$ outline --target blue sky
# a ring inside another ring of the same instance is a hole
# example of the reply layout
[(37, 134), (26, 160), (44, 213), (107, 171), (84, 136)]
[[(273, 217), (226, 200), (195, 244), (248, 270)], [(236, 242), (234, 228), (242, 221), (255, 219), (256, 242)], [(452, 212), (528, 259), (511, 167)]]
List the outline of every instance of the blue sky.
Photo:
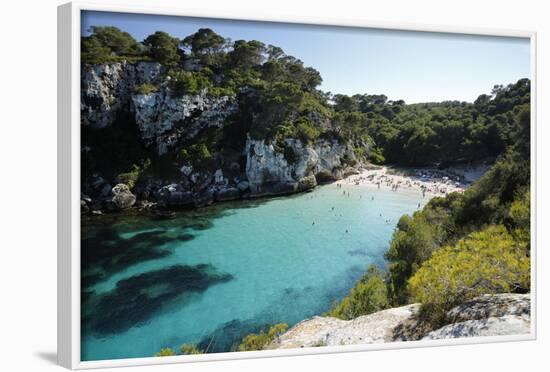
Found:
[(384, 30), (359, 28), (318, 26), (265, 22), (239, 21), (120, 13), (84, 11), (82, 15), (81, 30), (85, 35), (90, 26), (112, 25), (128, 32), (140, 42), (158, 29), (180, 38), (190, 35), (200, 28), (210, 28), (225, 37), (249, 40), (254, 39), (281, 47), (286, 53), (302, 60), (306, 66), (312, 66), (320, 72), (323, 79), (321, 89), (335, 93), (354, 94), (358, 93), (383, 94), (394, 100), (403, 99), (408, 103), (449, 100), (474, 101), (481, 93), (489, 93), (495, 84), (507, 84), (530, 76), (530, 39)]

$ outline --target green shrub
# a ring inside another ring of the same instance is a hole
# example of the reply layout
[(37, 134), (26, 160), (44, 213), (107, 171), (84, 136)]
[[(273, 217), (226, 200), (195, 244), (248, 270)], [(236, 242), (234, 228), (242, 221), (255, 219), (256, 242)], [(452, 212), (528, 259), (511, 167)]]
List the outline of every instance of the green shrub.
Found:
[(140, 177), (143, 172), (150, 167), (151, 161), (147, 158), (141, 166), (133, 164), (130, 170), (127, 172), (119, 174), (114, 180), (118, 183), (123, 183), (127, 185), (131, 190), (134, 188)]
[(211, 87), (209, 90), (209, 94), (215, 97), (219, 97), (228, 96), (230, 97), (235, 96), (236, 92), (234, 88), (228, 87), (221, 87), (215, 86), (217, 87)]
[(448, 213), (445, 209), (435, 205), (438, 199), (425, 206), (424, 210), (416, 212), (412, 217), (405, 215), (400, 218), (392, 238), (389, 249), (384, 255), (389, 262), (388, 266), (389, 274), (389, 289), (392, 300), (395, 304), (402, 304), (408, 302), (408, 296), (406, 288), (407, 281), (416, 271), (421, 264), (430, 257), (434, 251), (440, 248), (448, 232), (452, 230), (452, 226), (448, 221)]
[(156, 85), (148, 83), (144, 83), (140, 85), (134, 87), (134, 91), (136, 94), (140, 94), (145, 95), (155, 92), (159, 89), (158, 88)]
[(202, 169), (208, 168), (214, 159), (214, 157), (211, 153), (208, 147), (203, 143), (197, 143), (181, 149), (180, 150), (177, 157), (182, 163), (191, 165), (195, 169), (201, 170)]
[(250, 334), (245, 337), (242, 341), (238, 347), (238, 351), (246, 351), (261, 350), (270, 343), (278, 336), (283, 333), (288, 329), (288, 325), (284, 323), (279, 323), (270, 327), (266, 333), (263, 329), (259, 334)]
[(385, 157), (383, 156), (383, 152), (381, 148), (375, 147), (371, 152), (368, 157), (369, 161), (375, 164), (381, 165), (385, 163)]
[(204, 352), (202, 350), (198, 349), (197, 345), (193, 344), (184, 344), (180, 347), (180, 351), (182, 355), (188, 355), (203, 354)]
[(511, 223), (512, 232), (515, 238), (526, 246), (526, 251), (529, 252), (530, 242), (530, 199), (531, 195), (528, 187), (526, 187), (524, 191), (518, 193), (518, 195), (510, 207), (509, 216)]
[(311, 143), (319, 137), (321, 133), (320, 129), (316, 127), (308, 118), (302, 117), (296, 121), (295, 125), (296, 129), (296, 135), (304, 144)]
[(422, 303), (424, 313), (432, 320), (439, 321), (443, 318), (446, 311), (457, 305), (480, 295), (509, 292), (523, 292), (528, 290), (530, 286), (530, 262), (522, 246), (518, 244), (502, 225), (489, 227), (479, 232), (475, 232), (451, 246), (446, 247), (434, 253), (407, 282), (412, 300)]
[(359, 316), (368, 314), (382, 310), (390, 307), (386, 285), (384, 281), (382, 272), (375, 266), (370, 266), (367, 272), (350, 292), (351, 293), (339, 303), (336, 303), (326, 315), (346, 320), (353, 319)]
[(211, 83), (206, 76), (205, 76), (200, 72), (194, 72), (177, 69), (170, 72), (170, 81), (169, 85), (173, 95), (177, 97), (180, 97), (186, 94), (198, 94), (202, 91), (211, 87)]
[(173, 356), (177, 355), (176, 354), (174, 350), (170, 348), (162, 348), (159, 352), (155, 354), (156, 357)]

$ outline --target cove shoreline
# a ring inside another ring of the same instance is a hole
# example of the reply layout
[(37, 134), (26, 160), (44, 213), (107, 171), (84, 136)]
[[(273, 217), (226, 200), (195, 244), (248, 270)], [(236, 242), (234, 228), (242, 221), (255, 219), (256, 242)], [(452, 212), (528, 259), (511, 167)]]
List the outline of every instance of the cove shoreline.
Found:
[[(220, 192), (212, 191), (212, 197), (200, 204), (192, 203), (177, 205), (171, 205), (161, 201), (137, 200), (134, 205), (129, 208), (121, 209), (112, 208), (82, 211), (81, 215), (89, 220), (105, 215), (136, 215), (147, 214), (156, 219), (168, 219), (175, 218), (179, 212), (187, 212), (206, 208), (211, 206), (228, 202), (237, 202), (243, 200), (259, 200), (304, 193), (313, 192), (316, 187), (334, 184), (338, 187), (347, 186), (365, 186), (379, 189), (383, 188), (398, 192), (418, 192), (429, 198), (438, 196), (443, 197), (453, 192), (463, 193), (472, 183), (478, 179), (489, 169), (491, 162), (486, 161), (471, 165), (457, 165), (441, 169), (434, 167), (407, 167), (395, 165), (387, 165), (379, 166), (370, 164), (346, 171), (341, 179), (315, 181), (308, 185), (288, 185), (277, 190), (258, 193), (245, 192), (221, 196)], [(87, 204), (86, 196), (82, 195), (81, 205)], [(165, 186), (169, 191), (171, 185)]]

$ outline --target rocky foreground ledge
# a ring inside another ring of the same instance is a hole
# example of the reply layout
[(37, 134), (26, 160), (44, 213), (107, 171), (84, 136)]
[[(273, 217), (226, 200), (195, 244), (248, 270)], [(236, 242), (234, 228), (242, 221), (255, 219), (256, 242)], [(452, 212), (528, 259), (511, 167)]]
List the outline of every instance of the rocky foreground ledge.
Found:
[(530, 334), (530, 294), (499, 294), (497, 295), (485, 295), (451, 309), (447, 314), (448, 324), (436, 330), (431, 330), (419, 320), (420, 303), (384, 310), (347, 321), (329, 317), (316, 317), (302, 321), (280, 336), (267, 347), (267, 349), (281, 349), (326, 346), (351, 345), (391, 342), (421, 340), (446, 339), (464, 337)]

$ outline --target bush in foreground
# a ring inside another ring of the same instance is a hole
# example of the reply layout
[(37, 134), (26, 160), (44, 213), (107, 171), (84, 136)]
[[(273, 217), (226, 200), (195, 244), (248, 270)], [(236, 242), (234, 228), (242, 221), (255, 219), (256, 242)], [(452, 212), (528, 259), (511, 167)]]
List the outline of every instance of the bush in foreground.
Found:
[(155, 354), (156, 357), (173, 356), (177, 355), (176, 354), (174, 350), (170, 348), (162, 348), (159, 352)]
[(375, 266), (370, 266), (366, 273), (363, 277), (350, 292), (351, 293), (339, 303), (336, 303), (330, 311), (326, 315), (346, 320), (353, 319), (359, 316), (364, 315), (383, 310), (389, 307), (387, 288), (383, 278), (382, 272)]
[(263, 329), (259, 334), (250, 334), (245, 337), (242, 341), (238, 347), (238, 351), (246, 351), (261, 350), (270, 343), (278, 336), (283, 333), (288, 329), (288, 325), (284, 323), (279, 323), (270, 327), (266, 333)]
[(489, 227), (479, 232), (473, 233), (453, 246), (449, 246), (435, 252), (409, 280), (408, 287), (412, 300), (423, 304), (423, 313), (435, 322), (443, 320), (445, 312), (458, 304), (462, 303), (482, 294), (489, 294), (509, 292), (524, 292), (529, 290), (530, 276), (530, 263), (524, 246), (510, 235), (503, 225)]

